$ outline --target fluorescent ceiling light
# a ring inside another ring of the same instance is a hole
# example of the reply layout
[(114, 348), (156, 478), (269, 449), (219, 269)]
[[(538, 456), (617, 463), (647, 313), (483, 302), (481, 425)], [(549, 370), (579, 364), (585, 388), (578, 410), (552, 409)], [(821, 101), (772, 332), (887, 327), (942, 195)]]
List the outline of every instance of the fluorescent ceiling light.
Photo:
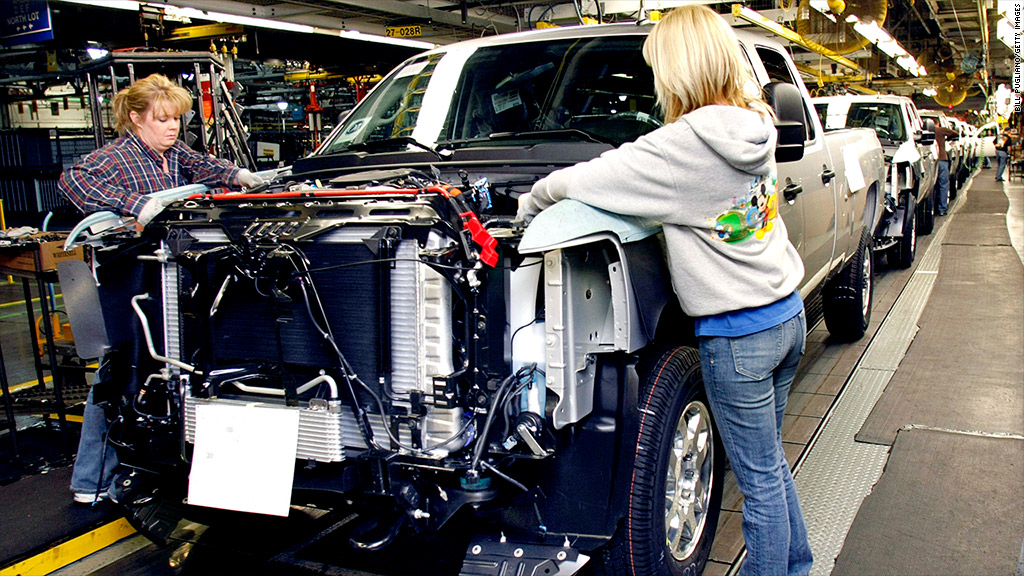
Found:
[(434, 48), (435, 44), (429, 42), (407, 39), (381, 36), (363, 33), (353, 30), (339, 30), (338, 35), (344, 38), (351, 38), (357, 40), (404, 46), (426, 50)]
[(68, 3), (80, 4), (104, 8), (117, 9), (135, 11), (139, 11), (139, 2), (128, 0), (61, 0)]
[(836, 23), (837, 21), (835, 17), (831, 12), (827, 4), (827, 0), (811, 0), (810, 3), (811, 7), (815, 9), (832, 22)]
[(307, 34), (314, 33), (335, 36), (357, 40), (403, 46), (425, 50), (434, 48), (435, 44), (429, 42), (400, 38), (394, 38), (364, 33), (352, 30), (341, 30), (325, 28), (274, 20), (173, 6), (166, 4), (150, 2), (138, 2), (126, 0), (60, 0), (69, 3), (105, 8), (128, 10), (138, 12), (141, 6), (148, 6), (163, 10), (169, 16), (179, 19), (185, 18), (227, 23)]
[[(856, 15), (851, 15), (845, 18), (846, 22), (851, 24), (855, 31), (877, 47), (882, 52), (891, 58), (896, 60), (897, 64), (915, 76), (926, 75), (927, 73), (924, 67), (920, 66), (910, 54), (876, 22), (866, 23), (859, 21)], [(832, 15), (828, 7), (827, 0), (810, 0), (810, 6), (832, 21), (837, 22), (836, 18)]]
[(162, 9), (169, 16), (181, 19), (185, 18), (192, 19), (207, 20), (226, 23), (303, 33), (314, 33), (319, 30), (312, 26), (291, 23), (209, 11), (205, 11), (192, 8), (186, 8), (162, 4), (146, 3), (144, 4)]

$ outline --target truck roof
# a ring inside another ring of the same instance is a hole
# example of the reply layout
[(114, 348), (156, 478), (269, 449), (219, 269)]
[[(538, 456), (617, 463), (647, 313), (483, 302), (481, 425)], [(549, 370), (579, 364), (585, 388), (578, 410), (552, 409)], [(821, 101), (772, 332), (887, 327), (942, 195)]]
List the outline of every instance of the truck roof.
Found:
[[(552, 40), (627, 35), (647, 36), (655, 23), (618, 23), (614, 24), (568, 26), (535, 30), (483, 37), (440, 46), (423, 54), (441, 53), (450, 49), (454, 46), (471, 47), (499, 46), (520, 43)], [(746, 30), (733, 28), (736, 35), (742, 43), (768, 46), (785, 51), (784, 46), (775, 39)]]
[(815, 102), (824, 102), (824, 103), (841, 101), (858, 102), (871, 102), (894, 103), (908, 102), (912, 103), (911, 99), (905, 96), (895, 95), (882, 95), (848, 95), (838, 96), (816, 97), (812, 99)]

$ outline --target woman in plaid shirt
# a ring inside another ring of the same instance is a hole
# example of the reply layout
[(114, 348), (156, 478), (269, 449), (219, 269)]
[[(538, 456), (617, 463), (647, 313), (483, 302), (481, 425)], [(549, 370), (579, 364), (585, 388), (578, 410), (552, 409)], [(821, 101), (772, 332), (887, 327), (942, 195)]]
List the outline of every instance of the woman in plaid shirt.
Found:
[(195, 152), (178, 139), (181, 116), (192, 107), (192, 98), (189, 92), (160, 74), (152, 74), (120, 92), (112, 99), (116, 130), (123, 136), (112, 143), (87, 155), (82, 162), (66, 171), (60, 178), (59, 188), (68, 200), (84, 213), (107, 210), (133, 216), (145, 226), (164, 206), (157, 201), (146, 202), (145, 195), (170, 188), (196, 183), (252, 188), (264, 182), (259, 176), (221, 159)]
[[(147, 199), (144, 195), (171, 188), (196, 183), (252, 188), (264, 183), (259, 176), (223, 160), (193, 151), (177, 139), (181, 115), (192, 107), (192, 95), (162, 75), (152, 74), (118, 93), (113, 100), (115, 127), (122, 137), (85, 157), (82, 162), (66, 171), (60, 178), (59, 189), (83, 213), (108, 210), (135, 217), (139, 224), (145, 225), (163, 209), (167, 201), (160, 199)], [(106, 497), (117, 461), (114, 451), (104, 449), (106, 422), (103, 410), (95, 405), (90, 389), (83, 417), (83, 426), (71, 483), (75, 503), (93, 503)], [(100, 383), (106, 377), (107, 365), (102, 361), (93, 385)]]

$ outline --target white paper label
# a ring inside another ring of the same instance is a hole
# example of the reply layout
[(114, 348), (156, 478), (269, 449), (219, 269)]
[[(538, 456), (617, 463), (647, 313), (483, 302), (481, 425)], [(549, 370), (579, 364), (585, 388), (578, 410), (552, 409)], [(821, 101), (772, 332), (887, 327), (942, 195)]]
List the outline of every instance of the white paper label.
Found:
[(854, 193), (863, 189), (866, 184), (860, 164), (861, 147), (857, 146), (845, 146), (842, 151), (845, 165), (845, 173), (850, 193)]
[(517, 89), (502, 93), (496, 93), (491, 95), (492, 105), (496, 114), (500, 113), (523, 104)]
[(288, 516), (294, 472), (297, 446), (299, 415), (296, 410), (254, 405), (201, 404), (196, 406), (196, 437), (189, 483), (188, 502), (193, 505), (280, 516)]

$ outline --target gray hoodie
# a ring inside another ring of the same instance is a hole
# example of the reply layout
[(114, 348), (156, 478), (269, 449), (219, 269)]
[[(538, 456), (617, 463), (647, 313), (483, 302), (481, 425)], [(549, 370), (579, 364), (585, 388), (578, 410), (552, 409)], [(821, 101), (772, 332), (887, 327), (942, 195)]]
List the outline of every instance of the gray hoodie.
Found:
[(645, 217), (662, 222), (673, 286), (684, 311), (693, 318), (770, 304), (795, 292), (805, 273), (799, 254), (788, 238), (786, 227), (777, 211), (775, 150), (776, 132), (771, 120), (754, 111), (731, 106), (704, 106), (685, 115), (675, 122), (587, 162), (554, 172), (534, 185), (531, 192), (520, 199), (519, 217), (529, 220), (543, 209), (566, 197), (615, 213)]

